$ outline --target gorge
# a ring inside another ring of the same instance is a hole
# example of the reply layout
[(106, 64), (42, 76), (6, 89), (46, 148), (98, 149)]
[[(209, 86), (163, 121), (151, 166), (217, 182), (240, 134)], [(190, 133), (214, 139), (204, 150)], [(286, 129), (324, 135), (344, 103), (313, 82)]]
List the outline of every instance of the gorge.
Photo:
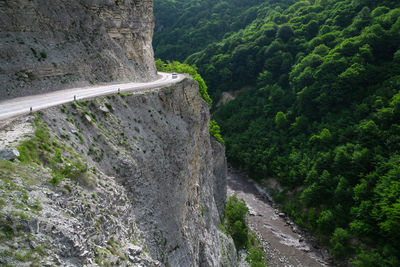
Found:
[(227, 103), (213, 106), (213, 118), (220, 127), (229, 163), (266, 187), (272, 179), (276, 185), (267, 189), (283, 212), (299, 226), (312, 232), (316, 239), (327, 248), (338, 266), (400, 266), (399, 226), (400, 196), (399, 184), (400, 152), (399, 140), (400, 112), (400, 2), (396, 0), (204, 0), (155, 0), (155, 36), (153, 44), (156, 57), (164, 61), (180, 60), (186, 64), (195, 66), (209, 88), (208, 92), (214, 103)]

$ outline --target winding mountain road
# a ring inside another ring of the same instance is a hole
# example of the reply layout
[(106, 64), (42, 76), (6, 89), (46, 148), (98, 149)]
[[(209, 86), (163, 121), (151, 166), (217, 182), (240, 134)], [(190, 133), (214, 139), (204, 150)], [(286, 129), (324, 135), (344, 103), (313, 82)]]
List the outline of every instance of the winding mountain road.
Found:
[(106, 85), (85, 87), (75, 88), (56, 91), (49, 93), (23, 97), (2, 101), (0, 101), (0, 121), (25, 114), (58, 105), (74, 101), (103, 95), (114, 94), (120, 92), (137, 92), (154, 89), (171, 85), (183, 80), (186, 76), (179, 73), (177, 77), (173, 79), (170, 73), (158, 72), (159, 79), (145, 83), (126, 83)]

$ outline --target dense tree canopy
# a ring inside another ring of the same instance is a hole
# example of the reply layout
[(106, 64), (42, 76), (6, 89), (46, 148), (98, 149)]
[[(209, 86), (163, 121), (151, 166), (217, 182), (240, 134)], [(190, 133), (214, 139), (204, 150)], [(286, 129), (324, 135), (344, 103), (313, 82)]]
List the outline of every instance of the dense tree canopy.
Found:
[[(274, 4), (277, 0), (188, 0), (154, 0), (154, 11), (156, 23), (155, 32), (153, 43), (155, 50), (156, 57), (165, 60), (176, 60), (183, 61), (187, 56), (204, 48), (209, 44), (220, 40), (225, 36), (233, 33), (243, 28), (253, 21), (257, 17), (259, 7)], [(294, 0), (282, 0), (281, 4), (291, 3)]]
[[(294, 1), (244, 1), (239, 11), (225, 14), (222, 10), (204, 16), (202, 21), (194, 15), (223, 1), (215, 1), (207, 6), (205, 1), (192, 1), (185, 3), (193, 10), (200, 9), (189, 17), (177, 16), (173, 19), (186, 26), (193, 17), (193, 28), (182, 26), (179, 31), (197, 45), (182, 49), (173, 42), (156, 33), (156, 40), (160, 40), (156, 48), (163, 55), (174, 58), (174, 53), (165, 53), (168, 45), (178, 48), (176, 55), (181, 58), (193, 53), (185, 59), (188, 64), (195, 65), (209, 87), (209, 92), (215, 103), (224, 91), (240, 91), (236, 99), (216, 109), (214, 118), (220, 125), (227, 149), (227, 156), (230, 163), (262, 182), (264, 178), (275, 177), (286, 190), (275, 194), (275, 198), (282, 203), (283, 208), (299, 225), (309, 228), (328, 247), (337, 260), (349, 260), (359, 266), (400, 266), (400, 192), (400, 2), (396, 0), (316, 0)], [(239, 27), (220, 30), (217, 35), (207, 33), (202, 27), (208, 23), (226, 23), (233, 25), (237, 20)], [(238, 5), (237, 1), (225, 0), (224, 9)], [(254, 13), (247, 22), (241, 15), (254, 9)], [(183, 39), (176, 34), (168, 36), (178, 42)], [(196, 29), (196, 35), (191, 35), (191, 29)]]

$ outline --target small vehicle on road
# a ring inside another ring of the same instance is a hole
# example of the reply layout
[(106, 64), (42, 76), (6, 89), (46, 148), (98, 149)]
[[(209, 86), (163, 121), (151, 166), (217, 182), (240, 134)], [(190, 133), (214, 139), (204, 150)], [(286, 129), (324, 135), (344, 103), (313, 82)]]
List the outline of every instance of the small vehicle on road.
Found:
[(178, 76), (178, 74), (174, 72), (173, 74), (172, 72), (172, 79), (176, 79)]

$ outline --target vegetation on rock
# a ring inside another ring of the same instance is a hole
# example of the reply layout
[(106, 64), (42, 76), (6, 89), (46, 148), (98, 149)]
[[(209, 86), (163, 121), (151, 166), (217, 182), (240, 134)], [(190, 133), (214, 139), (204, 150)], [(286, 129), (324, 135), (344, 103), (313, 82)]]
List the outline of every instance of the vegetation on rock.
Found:
[(248, 227), (247, 217), (249, 212), (249, 210), (246, 204), (243, 199), (238, 199), (236, 195), (233, 195), (228, 198), (225, 208), (225, 217), (222, 222), (222, 227), (227, 233), (231, 235), (235, 243), (236, 249), (248, 249), (249, 253), (245, 260), (249, 262), (251, 267), (259, 267), (266, 266), (266, 262), (263, 256), (263, 250), (259, 246), (258, 240)]
[(220, 128), (216, 121), (214, 120), (210, 120), (210, 126), (209, 124), (210, 134), (216, 138), (216, 140), (222, 144), (224, 144), (224, 141), (222, 137), (220, 132)]
[[(199, 85), (200, 93), (204, 101), (208, 103), (211, 108), (212, 104), (212, 100), (208, 94), (207, 90), (207, 86), (203, 79), (197, 72), (197, 68), (193, 65), (191, 66), (187, 64), (181, 63), (177, 61), (172, 61), (174, 62), (167, 61), (167, 63), (163, 62), (163, 61), (159, 59), (155, 61), (156, 63), (157, 71), (174, 72), (190, 74), (193, 79), (197, 81)], [(224, 144), (224, 141), (220, 133), (220, 128), (218, 124), (215, 120), (211, 120), (209, 127), (210, 134), (216, 138), (216, 140), (222, 144)]]
[(247, 247), (248, 243), (248, 232), (247, 215), (249, 210), (246, 204), (243, 199), (238, 199), (236, 195), (232, 195), (228, 200), (225, 207), (225, 218), (226, 228), (231, 235), (235, 242), (236, 247), (239, 248)]
[(195, 65), (190, 65), (176, 61), (170, 62), (171, 61), (164, 62), (160, 59), (159, 59), (155, 61), (157, 70), (159, 71), (170, 72), (175, 72), (187, 74), (190, 74), (194, 80), (198, 82), (199, 86), (199, 89), (202, 97), (210, 106), (211, 108), (212, 104), (212, 100), (208, 94), (207, 89), (208, 88), (202, 77), (198, 74), (197, 69)]
[[(18, 148), (20, 153), (19, 160), (23, 163), (28, 163), (43, 164), (51, 169), (53, 177), (50, 182), (57, 185), (63, 178), (75, 179), (75, 180), (89, 185), (89, 181), (87, 177), (87, 173), (88, 169), (86, 163), (83, 163), (81, 157), (68, 148), (63, 144), (58, 142), (52, 138), (46, 125), (38, 115), (35, 120), (36, 129), (32, 138), (22, 143)], [(69, 158), (62, 156), (64, 151), (68, 152), (70, 157)]]

